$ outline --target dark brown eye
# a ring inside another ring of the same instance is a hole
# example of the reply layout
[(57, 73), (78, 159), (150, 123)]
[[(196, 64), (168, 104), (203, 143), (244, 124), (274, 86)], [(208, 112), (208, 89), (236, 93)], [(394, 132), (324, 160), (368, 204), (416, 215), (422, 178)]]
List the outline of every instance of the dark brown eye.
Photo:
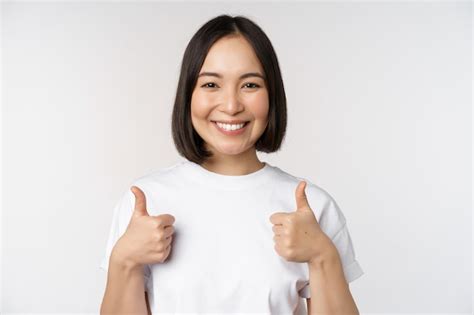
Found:
[(208, 86), (211, 85), (215, 85), (215, 83), (214, 83), (211, 82), (207, 83), (201, 86), (202, 87), (207, 87), (212, 88), (216, 86)]
[(257, 84), (253, 83), (247, 83), (244, 85), (248, 87), (248, 85), (252, 85), (254, 89), (255, 88), (261, 87)]

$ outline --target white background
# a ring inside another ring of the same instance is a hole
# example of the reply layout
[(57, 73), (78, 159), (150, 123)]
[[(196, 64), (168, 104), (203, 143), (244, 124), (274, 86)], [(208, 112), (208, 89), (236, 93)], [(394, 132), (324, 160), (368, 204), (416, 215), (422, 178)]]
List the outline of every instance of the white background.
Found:
[(471, 61), (472, 8), (470, 2), (348, 2), (325, 3), (162, 3), (154, 2), (132, 3), (39, 3), (2, 3), (2, 313), (98, 313), (105, 286), (106, 274), (98, 268), (103, 256), (115, 202), (135, 178), (173, 164), (180, 159), (171, 140), (171, 114), (182, 56), (190, 38), (205, 21), (222, 13), (243, 14), (261, 26), (271, 40), (278, 56), (287, 94), (289, 119), (286, 139), (280, 152), (258, 157), (297, 176), (306, 177), (332, 194), (345, 214), (358, 260), (366, 274), (349, 285), (361, 313), (472, 313), (472, 204)]

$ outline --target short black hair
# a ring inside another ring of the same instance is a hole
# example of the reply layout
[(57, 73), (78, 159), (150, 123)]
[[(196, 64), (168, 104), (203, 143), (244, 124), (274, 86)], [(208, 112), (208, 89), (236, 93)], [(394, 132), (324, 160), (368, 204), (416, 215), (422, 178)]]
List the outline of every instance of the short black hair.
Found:
[(269, 99), (268, 123), (266, 129), (255, 144), (255, 149), (262, 152), (271, 153), (279, 150), (285, 136), (287, 121), (286, 95), (277, 57), (270, 40), (259, 26), (248, 18), (240, 15), (234, 17), (224, 14), (213, 18), (200, 27), (191, 39), (184, 52), (172, 115), (172, 135), (175, 146), (179, 154), (188, 160), (201, 164), (213, 154), (204, 147), (204, 141), (193, 127), (191, 117), (191, 99), (200, 70), (211, 47), (216, 41), (225, 36), (244, 36), (253, 48), (263, 68)]

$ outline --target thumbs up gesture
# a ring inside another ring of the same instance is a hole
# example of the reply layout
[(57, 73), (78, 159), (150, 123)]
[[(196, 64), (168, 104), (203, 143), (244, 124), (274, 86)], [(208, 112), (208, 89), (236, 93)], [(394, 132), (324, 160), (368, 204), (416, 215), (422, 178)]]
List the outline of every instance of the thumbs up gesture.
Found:
[(322, 231), (316, 218), (309, 204), (305, 193), (306, 181), (300, 181), (297, 187), (295, 194), (297, 207), (296, 211), (290, 213), (284, 212), (273, 213), (270, 217), (270, 221), (273, 225), (272, 229), (274, 233), (273, 239), (275, 243), (274, 247), (277, 253), (288, 261), (312, 263), (324, 255), (334, 247), (334, 245), (329, 237)]
[(169, 214), (164, 214), (156, 216), (150, 216), (147, 210), (145, 195), (141, 189), (136, 186), (132, 186), (131, 189), (135, 196), (135, 206), (130, 221), (126, 230), (117, 243), (114, 249), (123, 260), (133, 267), (164, 262), (171, 250), (172, 235), (174, 232), (173, 224), (176, 218)]

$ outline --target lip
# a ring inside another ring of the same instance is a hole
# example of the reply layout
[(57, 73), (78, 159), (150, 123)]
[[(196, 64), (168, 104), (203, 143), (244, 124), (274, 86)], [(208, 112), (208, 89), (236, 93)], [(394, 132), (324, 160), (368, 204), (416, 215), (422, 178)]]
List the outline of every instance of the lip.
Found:
[(239, 135), (245, 132), (250, 122), (245, 122), (245, 124), (241, 129), (229, 131), (223, 129), (219, 127), (215, 121), (211, 121), (211, 122), (216, 128), (219, 131), (225, 135), (232, 136)]
[(217, 122), (229, 124), (237, 124), (246, 123), (249, 121), (235, 120), (230, 120), (228, 121), (211, 121), (213, 122)]

